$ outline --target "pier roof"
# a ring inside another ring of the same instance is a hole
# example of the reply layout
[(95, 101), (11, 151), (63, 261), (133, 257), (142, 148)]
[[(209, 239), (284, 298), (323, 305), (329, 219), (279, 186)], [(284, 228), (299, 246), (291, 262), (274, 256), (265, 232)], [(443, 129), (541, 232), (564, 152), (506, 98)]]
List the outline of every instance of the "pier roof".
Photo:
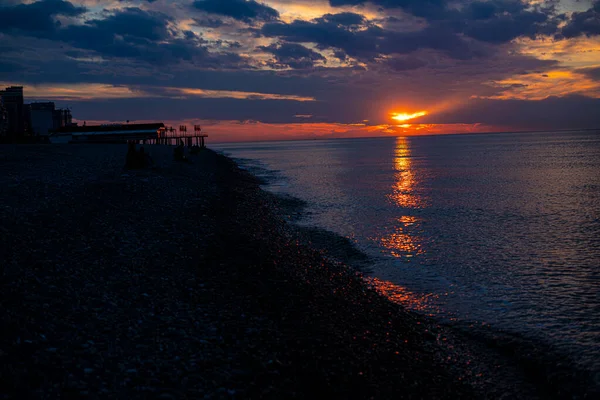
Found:
[(160, 129), (165, 127), (163, 123), (148, 123), (146, 124), (121, 124), (99, 125), (77, 126), (69, 126), (61, 128), (55, 132), (57, 133), (79, 134), (84, 134), (88, 135), (95, 134), (118, 134), (129, 133), (152, 132), (156, 133)]

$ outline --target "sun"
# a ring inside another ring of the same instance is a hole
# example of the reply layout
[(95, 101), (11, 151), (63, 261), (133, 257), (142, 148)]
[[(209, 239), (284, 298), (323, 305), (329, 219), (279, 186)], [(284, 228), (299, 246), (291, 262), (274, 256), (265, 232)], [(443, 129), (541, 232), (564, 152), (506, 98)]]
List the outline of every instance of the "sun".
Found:
[(391, 113), (391, 118), (397, 121), (403, 122), (406, 121), (419, 117), (427, 115), (427, 111), (419, 111), (421, 112), (411, 113), (413, 114), (405, 113)]

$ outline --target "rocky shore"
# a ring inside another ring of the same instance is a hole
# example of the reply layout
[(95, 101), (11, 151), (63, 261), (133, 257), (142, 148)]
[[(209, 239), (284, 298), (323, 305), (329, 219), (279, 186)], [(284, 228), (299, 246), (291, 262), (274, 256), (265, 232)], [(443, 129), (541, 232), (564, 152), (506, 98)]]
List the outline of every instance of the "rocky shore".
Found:
[(395, 305), (366, 285), (359, 273), (310, 246), (306, 236), (282, 218), (282, 203), (259, 188), (259, 182), (227, 158), (205, 149), (188, 164), (173, 162), (171, 148), (154, 146), (150, 149), (156, 168), (132, 171), (124, 170), (126, 147), (117, 145), (41, 146), (0, 146), (0, 252), (1, 268), (0, 327), (0, 399), (103, 398), (305, 398), (310, 397), (359, 398), (439, 398), (568, 397), (574, 392), (543, 388), (546, 375), (530, 380), (502, 370), (502, 361), (476, 365), (477, 346), (466, 349), (460, 341), (449, 345), (444, 329)]

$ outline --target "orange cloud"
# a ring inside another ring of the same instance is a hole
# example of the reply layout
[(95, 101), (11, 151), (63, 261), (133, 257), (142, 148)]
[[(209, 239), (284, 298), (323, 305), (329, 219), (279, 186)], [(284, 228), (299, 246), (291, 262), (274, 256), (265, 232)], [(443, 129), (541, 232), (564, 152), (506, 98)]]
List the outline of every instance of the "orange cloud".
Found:
[[(58, 86), (51, 84), (29, 85), (19, 84), (26, 87), (27, 96), (36, 99), (59, 100), (79, 100), (112, 99), (155, 97), (179, 98), (184, 97), (221, 98), (264, 100), (289, 100), (303, 102), (317, 100), (311, 97), (292, 95), (222, 90), (209, 90), (193, 88), (159, 88), (162, 92), (152, 92), (147, 89), (126, 86), (89, 83), (79, 84), (62, 84)], [(15, 82), (0, 82), (0, 87), (15, 86)]]
[(487, 97), (487, 98), (504, 100), (509, 99), (532, 100), (541, 100), (553, 96), (563, 96), (571, 94), (578, 94), (596, 98), (600, 98), (600, 82), (591, 79), (580, 73), (568, 70), (555, 70), (542, 73), (531, 73), (523, 75), (519, 75), (503, 80), (493, 82), (489, 85), (504, 89), (500, 94)]
[(567, 40), (554, 40), (550, 38), (524, 39), (518, 39), (516, 42), (519, 47), (519, 53), (539, 59), (544, 60), (554, 60), (559, 62), (561, 66), (566, 67), (577, 68), (588, 67), (592, 65), (600, 63), (600, 37), (594, 37), (592, 38), (584, 37)]
[(303, 102), (308, 101), (315, 101), (316, 99), (312, 97), (299, 96), (295, 95), (287, 95), (252, 92), (215, 90), (210, 90), (186, 88), (169, 88), (170, 91), (179, 93), (185, 95), (207, 98), (227, 98), (242, 99), (265, 100), (291, 100)]
[(138, 98), (147, 96), (147, 94), (139, 90), (125, 86), (121, 86), (104, 84), (60, 84), (60, 86), (56, 86), (52, 84), (26, 85), (12, 82), (0, 82), (0, 87), (15, 85), (26, 86), (26, 96), (39, 99), (58, 100), (81, 100), (104, 99)]

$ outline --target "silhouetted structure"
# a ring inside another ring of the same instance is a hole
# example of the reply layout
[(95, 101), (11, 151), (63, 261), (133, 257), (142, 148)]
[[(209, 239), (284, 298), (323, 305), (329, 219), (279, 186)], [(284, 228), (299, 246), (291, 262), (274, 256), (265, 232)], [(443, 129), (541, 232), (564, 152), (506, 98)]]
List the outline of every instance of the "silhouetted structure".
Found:
[(55, 109), (55, 102), (37, 102), (28, 105), (31, 130), (31, 134), (38, 136), (46, 136), (53, 132), (65, 127), (72, 125), (72, 119), (70, 109)]
[(179, 139), (179, 144), (175, 147), (174, 152), (174, 158), (176, 161), (189, 162), (189, 160), (185, 155), (185, 145), (183, 141), (184, 140)]
[(4, 107), (4, 103), (1, 97), (0, 98), (0, 138), (5, 136), (7, 135), (8, 125), (8, 116), (6, 108)]
[(163, 123), (152, 123), (148, 124), (115, 124), (107, 125), (67, 126), (59, 129), (54, 134), (50, 135), (50, 143), (126, 143), (130, 141), (141, 142), (148, 140), (156, 140), (165, 128)]
[[(73, 126), (72, 117), (71, 110), (67, 108), (63, 109), (56, 109), (53, 115), (55, 127), (56, 126), (60, 128), (61, 127)], [(59, 128), (54, 128), (57, 129)]]
[(128, 144), (128, 151), (126, 157), (126, 162), (125, 167), (128, 169), (137, 169), (142, 168), (149, 167), (153, 165), (153, 161), (149, 154), (145, 152), (144, 148), (140, 147), (139, 152), (136, 148), (136, 144), (135, 141), (129, 141)]
[(200, 125), (194, 125), (194, 134), (187, 134), (187, 126), (183, 125), (179, 125), (179, 132), (172, 127), (168, 127), (161, 131), (157, 140), (152, 142), (156, 144), (172, 145), (176, 144), (179, 145), (183, 141), (184, 146), (205, 148), (205, 138), (209, 136), (201, 133)]
[(52, 102), (40, 102), (38, 103), (33, 103), (29, 105), (30, 110), (31, 130), (32, 134), (41, 136), (51, 134), (49, 133), (62, 126), (55, 124), (55, 120), (54, 115), (55, 111), (55, 104)]
[(23, 86), (12, 86), (0, 91), (0, 96), (4, 104), (5, 110), (7, 117), (7, 135), (11, 137), (23, 136), (25, 132), (25, 112), (23, 92)]

